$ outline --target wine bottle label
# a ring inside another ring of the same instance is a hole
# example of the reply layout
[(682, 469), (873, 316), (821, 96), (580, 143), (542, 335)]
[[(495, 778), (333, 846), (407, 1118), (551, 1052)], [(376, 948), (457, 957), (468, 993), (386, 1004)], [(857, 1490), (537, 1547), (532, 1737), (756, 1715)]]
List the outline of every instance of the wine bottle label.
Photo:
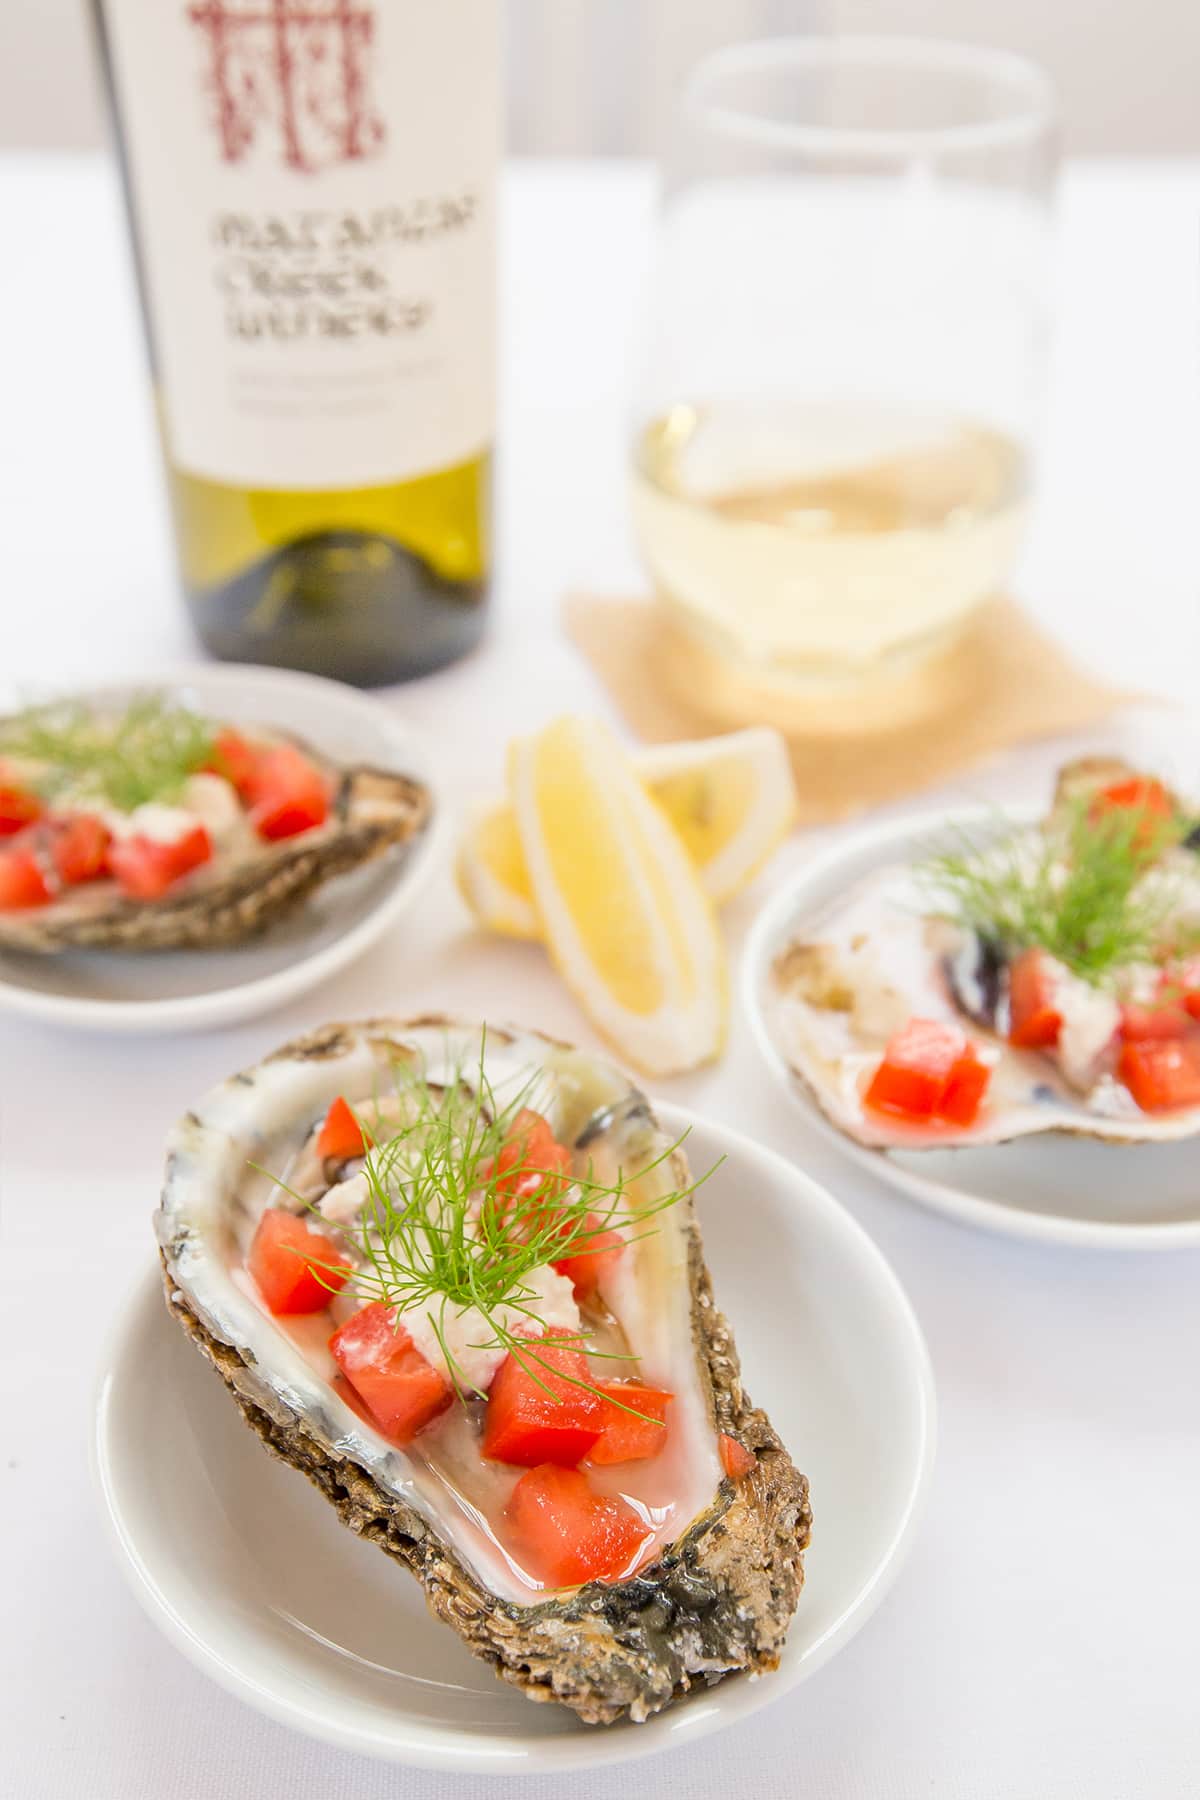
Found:
[(178, 468), (232, 486), (279, 489), (353, 488), (402, 480), (467, 460), (491, 441), (494, 405), (495, 181), (500, 142), (500, 0), (102, 0), (127, 161), (143, 291), (169, 452)]

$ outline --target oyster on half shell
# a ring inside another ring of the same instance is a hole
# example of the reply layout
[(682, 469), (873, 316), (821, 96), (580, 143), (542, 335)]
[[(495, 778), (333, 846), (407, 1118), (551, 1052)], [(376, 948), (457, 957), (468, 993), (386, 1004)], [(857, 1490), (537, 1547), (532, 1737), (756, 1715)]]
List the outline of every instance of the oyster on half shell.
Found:
[[(170, 1312), (224, 1381), (245, 1420), (270, 1451), (305, 1474), (353, 1531), (371, 1540), (421, 1581), (430, 1609), (503, 1679), (537, 1700), (558, 1700), (590, 1723), (646, 1719), (698, 1684), (774, 1668), (799, 1597), (811, 1518), (807, 1486), (763, 1413), (744, 1392), (731, 1331), (713, 1301), (682, 1150), (664, 1134), (644, 1097), (611, 1065), (535, 1034), (445, 1021), (383, 1019), (331, 1025), (289, 1045), (217, 1089), (179, 1123), (170, 1142), (164, 1191), (156, 1222)], [(508, 1533), (506, 1507), (523, 1470), (480, 1456), (481, 1399), (463, 1398), (401, 1449), (346, 1400), (328, 1351), (329, 1315), (294, 1322), (271, 1316), (245, 1268), (247, 1247), (278, 1189), (251, 1161), (318, 1195), (331, 1184), (347, 1192), (347, 1169), (314, 1161), (314, 1132), (338, 1095), (365, 1111), (397, 1067), (417, 1070), (433, 1092), (484, 1071), (489, 1096), (537, 1079), (538, 1105), (562, 1145), (574, 1146), (572, 1168), (608, 1180), (620, 1169), (631, 1224), (668, 1189), (683, 1196), (653, 1215), (653, 1230), (630, 1234), (596, 1305), (636, 1358), (638, 1379), (671, 1391), (667, 1439), (652, 1459), (592, 1472), (604, 1494), (629, 1493), (648, 1534), (632, 1572), (556, 1589), (538, 1581)], [(729, 1449), (726, 1433), (743, 1468), (729, 1476)]]
[[(762, 999), (769, 1028), (782, 1057), (833, 1127), (869, 1148), (914, 1150), (996, 1144), (1048, 1131), (1124, 1144), (1175, 1141), (1200, 1134), (1200, 1105), (1144, 1111), (1119, 1074), (1125, 1019), (1123, 1003), (1133, 997), (1152, 1009), (1171, 971), (1154, 965), (1119, 967), (1093, 984), (1059, 969), (1060, 1037), (1046, 1049), (1016, 1047), (1011, 1041), (1011, 969), (1021, 950), (940, 914), (933, 888), (912, 861), (883, 864), (792, 926), (776, 950)], [(1158, 884), (1164, 920), (1200, 932), (1200, 857), (1186, 802), (1152, 777), (1116, 759), (1095, 757), (1069, 763), (1059, 771), (1051, 814), (1041, 826), (1017, 827), (997, 815), (948, 840), (957, 851), (967, 844), (981, 862), (996, 850), (1011, 868), (1043, 842), (1106, 790), (1147, 786), (1159, 792), (1181, 822), (1178, 842), (1146, 866), (1145, 882)], [(894, 1035), (913, 1019), (963, 1028), (990, 1072), (985, 1105), (970, 1124), (911, 1122), (865, 1105), (866, 1090)], [(1187, 1037), (1200, 1042), (1200, 1029), (1183, 1022)]]
[(418, 838), (432, 816), (429, 789), (416, 778), (394, 770), (364, 766), (343, 767), (301, 739), (263, 730), (263, 740), (294, 743), (327, 780), (331, 796), (325, 821), (295, 836), (267, 842), (244, 826), (208, 861), (172, 885), (159, 899), (143, 900), (124, 894), (114, 880), (104, 879), (66, 888), (48, 904), (27, 910), (0, 911), (0, 949), (50, 955), (69, 950), (154, 951), (218, 949), (244, 943), (264, 933), (326, 883)]

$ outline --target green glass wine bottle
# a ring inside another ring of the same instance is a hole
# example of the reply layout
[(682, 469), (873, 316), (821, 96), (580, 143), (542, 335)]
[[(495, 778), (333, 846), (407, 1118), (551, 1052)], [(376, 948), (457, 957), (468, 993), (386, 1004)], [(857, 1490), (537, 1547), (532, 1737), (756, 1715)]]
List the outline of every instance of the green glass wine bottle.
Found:
[(500, 10), (490, 0), (187, 0), (94, 0), (132, 229), (182, 583), (199, 638), (217, 656), (308, 669), (365, 685), (401, 679), (445, 664), (480, 635), (489, 580), (490, 477), (494, 423), (496, 180), (500, 148)]

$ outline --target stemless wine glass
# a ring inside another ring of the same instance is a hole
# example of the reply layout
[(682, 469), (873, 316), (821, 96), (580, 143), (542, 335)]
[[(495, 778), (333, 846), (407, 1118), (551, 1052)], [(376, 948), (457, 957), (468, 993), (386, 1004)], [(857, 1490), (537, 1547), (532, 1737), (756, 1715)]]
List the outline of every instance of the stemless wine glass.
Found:
[(633, 442), (635, 528), (657, 590), (693, 646), (704, 645), (714, 667), (740, 670), (760, 692), (846, 701), (893, 672), (910, 671), (951, 641), (1009, 573), (1026, 515), (1048, 319), (1050, 212), (1056, 157), (1053, 94), (1042, 71), (1010, 54), (919, 39), (782, 39), (733, 46), (702, 61), (685, 84), (664, 169), (659, 249)]

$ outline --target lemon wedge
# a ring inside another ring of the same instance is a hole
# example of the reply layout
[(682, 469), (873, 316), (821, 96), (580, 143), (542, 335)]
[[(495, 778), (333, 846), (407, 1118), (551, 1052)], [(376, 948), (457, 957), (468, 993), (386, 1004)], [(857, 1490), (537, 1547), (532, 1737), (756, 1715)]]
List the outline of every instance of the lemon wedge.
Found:
[(640, 778), (670, 818), (701, 875), (703, 885), (715, 904), (723, 904), (749, 884), (793, 827), (797, 816), (797, 795), (787, 744), (781, 733), (768, 727), (754, 727), (711, 739), (655, 746), (641, 751), (634, 760)]
[[(757, 726), (711, 739), (658, 746), (637, 751), (631, 759), (635, 772), (681, 836), (710, 898), (719, 906), (741, 891), (757, 874), (793, 826), (797, 809), (795, 784), (784, 738), (775, 730)], [(483, 804), (469, 820), (457, 853), (457, 880), (464, 898), (480, 924), (498, 933), (532, 940), (541, 934), (514, 814), (506, 801)]]
[(542, 935), (514, 813), (507, 801), (484, 804), (469, 817), (459, 845), (456, 861), (456, 878), (460, 892), (479, 924), (491, 931), (516, 938), (534, 940)]
[(631, 1061), (648, 1074), (665, 1075), (690, 1069), (717, 1056), (723, 1042), (727, 1007), (727, 983), (723, 950), (713, 911), (683, 844), (665, 814), (649, 796), (613, 734), (599, 722), (566, 717), (511, 747), (509, 769), (511, 803), (541, 933), (563, 978), (600, 1031)]

